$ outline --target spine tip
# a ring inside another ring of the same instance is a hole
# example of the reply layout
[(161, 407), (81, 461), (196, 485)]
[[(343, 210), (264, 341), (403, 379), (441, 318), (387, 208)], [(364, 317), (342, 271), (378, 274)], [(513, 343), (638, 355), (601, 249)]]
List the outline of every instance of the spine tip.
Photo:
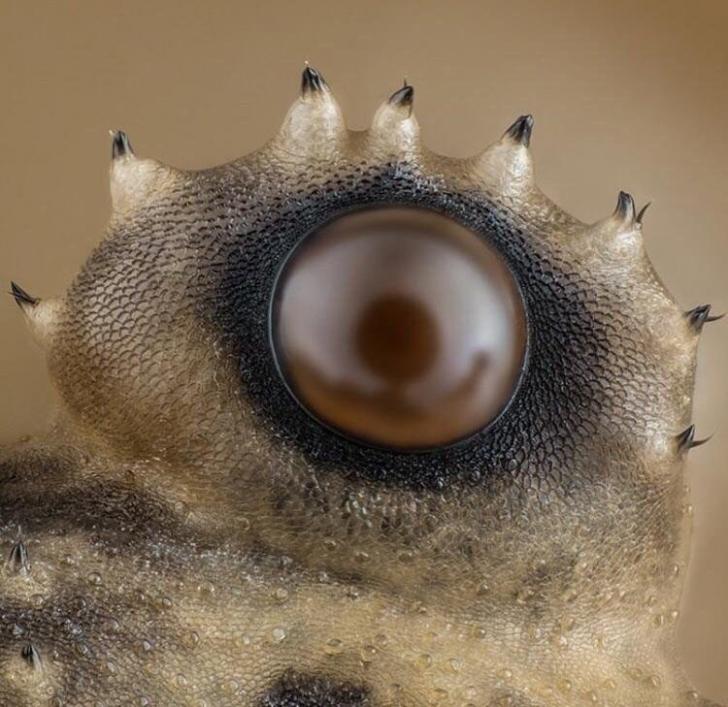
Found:
[(617, 205), (614, 212), (614, 217), (622, 221), (630, 223), (634, 223), (636, 219), (635, 204), (632, 195), (624, 191), (620, 191), (618, 197)]
[(389, 97), (388, 102), (391, 106), (410, 108), (412, 107), (414, 99), (414, 87), (408, 84), (405, 79), (404, 85)]
[(10, 293), (14, 298), (17, 304), (23, 309), (28, 306), (35, 307), (40, 301), (40, 299), (32, 296), (16, 283), (11, 281), (11, 289)]
[(705, 324), (722, 319), (725, 315), (725, 313), (714, 315), (711, 314), (711, 305), (709, 304), (697, 306), (684, 313), (691, 328), (697, 333), (701, 332)]
[(307, 63), (302, 73), (301, 84), (301, 94), (304, 96), (321, 92), (328, 88), (328, 87), (322, 74)]
[(519, 117), (505, 132), (503, 136), (525, 147), (529, 147), (534, 123), (533, 115), (527, 114)]
[(703, 445), (711, 439), (710, 437), (702, 439), (695, 439), (695, 425), (691, 424), (690, 426), (676, 436), (676, 440), (678, 453), (682, 454), (693, 448)]
[(112, 139), (112, 160), (134, 156), (134, 152), (128, 136), (124, 131), (118, 130), (110, 131)]

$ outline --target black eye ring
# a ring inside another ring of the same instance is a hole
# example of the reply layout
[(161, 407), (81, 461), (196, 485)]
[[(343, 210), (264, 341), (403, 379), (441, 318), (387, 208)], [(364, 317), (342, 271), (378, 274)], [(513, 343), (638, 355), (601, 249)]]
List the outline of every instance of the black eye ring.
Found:
[(284, 260), (275, 277), (269, 309), (269, 343), (279, 377), (296, 403), (322, 426), (362, 445), (400, 452), (422, 452), (455, 446), (492, 425), (503, 413), (517, 393), (528, 361), (528, 318), (520, 288), (504, 259), (483, 237), (438, 211), (405, 205), (370, 207), (344, 211), (300, 239)]

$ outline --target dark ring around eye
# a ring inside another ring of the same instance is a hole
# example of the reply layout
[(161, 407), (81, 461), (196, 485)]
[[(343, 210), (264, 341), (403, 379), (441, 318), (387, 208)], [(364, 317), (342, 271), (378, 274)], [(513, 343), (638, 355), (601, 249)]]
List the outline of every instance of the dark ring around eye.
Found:
[(324, 426), (363, 444), (398, 451), (422, 451), (438, 449), (457, 443), (488, 427), (497, 419), (515, 395), (526, 366), (528, 334), (526, 310), (520, 288), (502, 256), (483, 237), (437, 211), (409, 207), (382, 207), (349, 211), (307, 234), (292, 250), (279, 271), (273, 290), (269, 320), (271, 349), (281, 378), (298, 404)]

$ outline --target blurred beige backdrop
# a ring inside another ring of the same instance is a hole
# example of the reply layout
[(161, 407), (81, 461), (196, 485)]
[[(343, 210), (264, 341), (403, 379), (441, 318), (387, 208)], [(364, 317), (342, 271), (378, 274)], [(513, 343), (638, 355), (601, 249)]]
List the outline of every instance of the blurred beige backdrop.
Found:
[[(304, 59), (323, 71), (344, 107), (351, 127), (364, 128), (377, 104), (407, 78), (416, 88), (416, 109), (427, 143), (437, 151), (464, 157), (494, 140), (519, 113), (532, 112), (537, 120), (532, 143), (540, 184), (557, 202), (583, 220), (595, 221), (613, 210), (619, 188), (631, 191), (639, 203), (653, 201), (644, 226), (649, 249), (659, 273), (686, 308), (706, 302), (727, 310), (728, 204), (725, 194), (728, 171), (728, 2), (565, 1), (390, 2), (309, 0), (303, 2), (18, 2), (0, 1), (0, 289), (7, 290), (11, 278), (41, 297), (63, 291), (103, 233), (109, 207), (106, 173), (110, 149), (108, 128), (127, 129), (138, 152), (183, 167), (206, 167), (257, 148), (274, 131), (296, 93)], [(681, 622), (681, 639), (687, 667), (698, 688), (715, 699), (728, 701), (728, 432), (728, 324), (707, 326), (700, 354), (695, 420), (700, 436), (715, 433), (715, 440), (691, 453), (688, 474), (695, 506), (694, 556)], [(11, 297), (0, 301), (0, 442), (45, 426), (53, 399), (41, 354), (31, 342)]]

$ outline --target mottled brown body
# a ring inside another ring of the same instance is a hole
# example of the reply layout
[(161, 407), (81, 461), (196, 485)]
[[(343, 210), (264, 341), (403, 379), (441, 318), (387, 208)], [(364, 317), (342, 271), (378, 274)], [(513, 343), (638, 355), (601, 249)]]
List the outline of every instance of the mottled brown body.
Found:
[[(0, 577), (0, 696), (6, 704), (389, 705), (705, 705), (690, 689), (673, 652), (675, 622), (686, 562), (689, 509), (682, 466), (693, 437), (689, 430), (696, 346), (704, 314), (685, 315), (666, 292), (646, 257), (632, 198), (622, 193), (613, 216), (588, 227), (546, 200), (534, 185), (528, 145), (531, 118), (520, 118), (499, 142), (474, 159), (456, 160), (432, 154), (420, 143), (407, 86), (380, 107), (369, 132), (351, 133), (321, 76), (307, 68), (302, 92), (278, 136), (259, 152), (212, 170), (185, 173), (134, 156), (123, 134), (115, 135), (112, 186), (114, 209), (108, 235), (65, 296), (57, 301), (18, 297), (32, 327), (49, 352), (50, 368), (64, 403), (56, 424), (45, 440), (31, 440), (6, 451), (0, 467), (0, 528), (8, 559)], [(523, 295), (529, 326), (529, 364), (515, 398), (494, 424), (455, 448), (415, 454), (373, 449), (338, 436), (303, 413), (278, 378), (269, 347), (268, 315), (272, 285), (286, 255), (308, 231), (353, 208), (384, 203), (435, 210), (456, 219), (485, 239), (508, 263)]]

